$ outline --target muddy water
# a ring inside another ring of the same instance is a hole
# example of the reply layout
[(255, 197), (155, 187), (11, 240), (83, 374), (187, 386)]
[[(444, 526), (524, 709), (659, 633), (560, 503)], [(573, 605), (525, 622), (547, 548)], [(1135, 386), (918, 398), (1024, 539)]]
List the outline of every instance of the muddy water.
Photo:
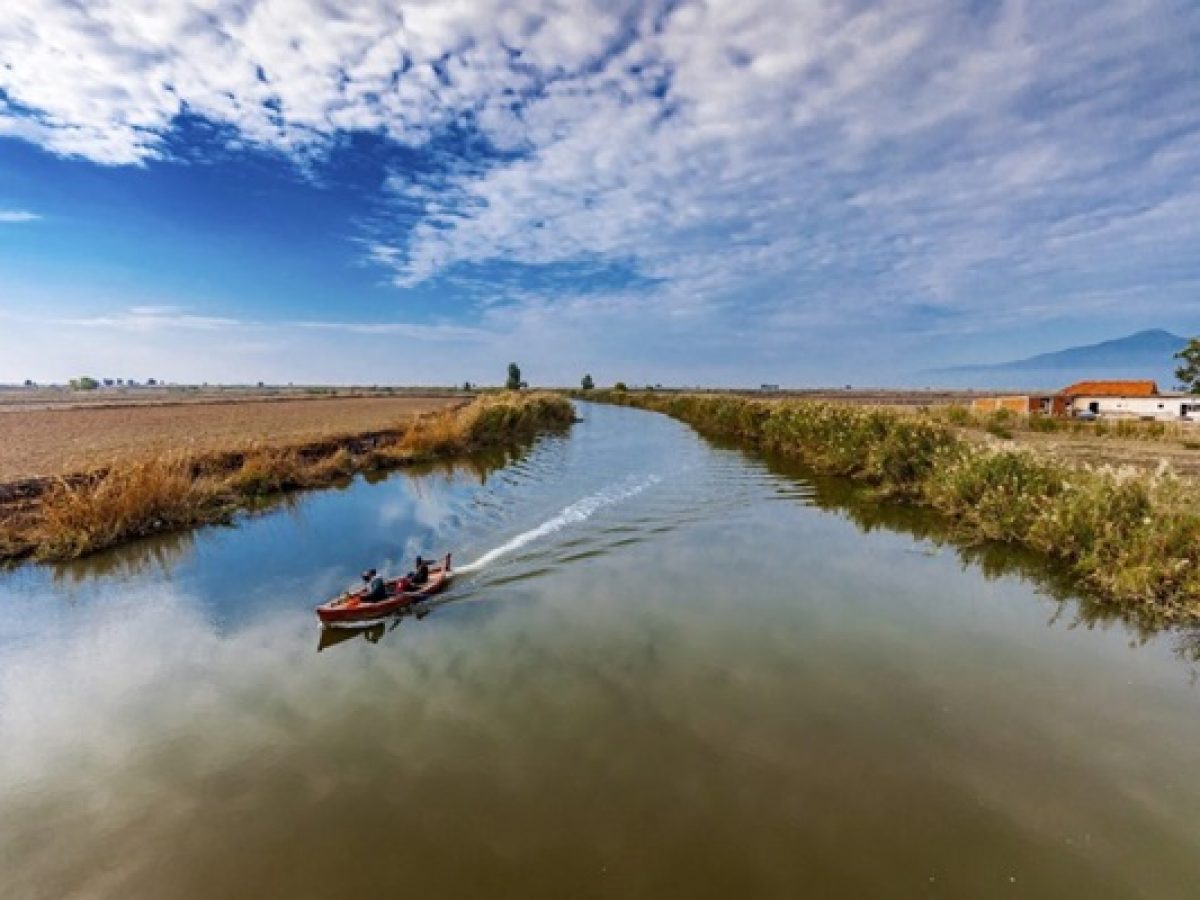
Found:
[[(677, 422), (634, 410), (588, 407), (570, 436), (546, 439), (499, 468), (407, 474), (306, 496), (230, 527), (152, 542), (60, 569), (28, 567), (0, 576), (0, 898), (403, 897), (1200, 897), (1200, 695), (1179, 634), (1144, 639), (1119, 622), (1078, 625), (1087, 608), (1053, 599), (1054, 578), (1027, 561), (984, 567), (929, 539), (917, 518), (831, 506), (829, 487), (705, 442)], [(322, 640), (310, 608), (373, 563), (396, 571), (414, 552), (452, 550), (467, 572), (429, 613)]]

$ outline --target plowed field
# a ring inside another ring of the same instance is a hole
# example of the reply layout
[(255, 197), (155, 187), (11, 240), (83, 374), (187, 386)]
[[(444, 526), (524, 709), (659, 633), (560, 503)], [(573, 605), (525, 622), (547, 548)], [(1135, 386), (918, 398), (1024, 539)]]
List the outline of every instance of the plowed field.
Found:
[(392, 428), (415, 415), (464, 401), (462, 395), (390, 396), (296, 399), (241, 399), (232, 401), (25, 408), (15, 405), (0, 405), (0, 483), (38, 477), (81, 472), (116, 460), (180, 450), (221, 451), (256, 443), (291, 443)]

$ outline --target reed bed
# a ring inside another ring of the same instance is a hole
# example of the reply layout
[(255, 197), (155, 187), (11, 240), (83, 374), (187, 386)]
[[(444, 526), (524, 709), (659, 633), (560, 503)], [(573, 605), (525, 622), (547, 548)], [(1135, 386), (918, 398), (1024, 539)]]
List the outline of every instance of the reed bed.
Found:
[(619, 392), (589, 392), (590, 399), (658, 411), (689, 423), (702, 433), (736, 439), (767, 451), (795, 458), (816, 471), (850, 478), (885, 496), (932, 508), (946, 516), (957, 539), (969, 543), (999, 541), (1028, 547), (1063, 562), (1082, 587), (1097, 600), (1126, 606), (1143, 621), (1200, 623), (1200, 513), (1195, 483), (1164, 471), (1152, 474), (1106, 468), (1070, 466), (1023, 448), (982, 444), (964, 439), (954, 425), (917, 413), (806, 401), (761, 401), (731, 397)]
[(46, 561), (75, 558), (140, 537), (195, 525), (229, 520), (237, 510), (247, 508), (267, 497), (294, 490), (334, 484), (358, 472), (385, 470), (411, 464), (460, 457), (527, 439), (544, 430), (567, 427), (574, 419), (573, 407), (565, 398), (544, 394), (511, 394), (484, 396), (456, 408), (427, 413), (396, 429), (311, 443), (277, 446), (257, 445), (221, 453), (191, 454), (184, 452), (121, 462), (76, 477), (58, 479), (34, 502), (19, 508), (0, 507), (0, 560), (32, 556)]

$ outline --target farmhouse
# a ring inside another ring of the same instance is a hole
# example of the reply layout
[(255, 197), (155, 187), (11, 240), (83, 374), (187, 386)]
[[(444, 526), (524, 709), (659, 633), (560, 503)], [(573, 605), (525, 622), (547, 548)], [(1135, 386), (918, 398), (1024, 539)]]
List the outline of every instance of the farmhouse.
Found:
[(1023, 394), (981, 397), (972, 400), (972, 409), (983, 414), (1005, 409), (1019, 415), (1053, 415), (1058, 416), (1200, 421), (1200, 396), (1160, 391), (1156, 382), (1149, 380), (1091, 380), (1078, 382), (1064, 388), (1056, 394)]
[(1066, 400), (1069, 413), (1075, 416), (1097, 416), (1105, 418), (1126, 418), (1168, 420), (1181, 420), (1200, 419), (1200, 396), (1172, 392), (1162, 393), (1154, 381), (1082, 381), (1064, 388), (1060, 393)]

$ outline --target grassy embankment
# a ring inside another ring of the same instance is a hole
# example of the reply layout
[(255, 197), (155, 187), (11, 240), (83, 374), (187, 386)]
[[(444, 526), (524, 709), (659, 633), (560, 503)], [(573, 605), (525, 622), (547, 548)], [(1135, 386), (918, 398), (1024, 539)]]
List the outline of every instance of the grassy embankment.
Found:
[(221, 453), (179, 453), (131, 460), (68, 479), (58, 479), (28, 509), (0, 517), (0, 559), (33, 556), (44, 561), (74, 558), (136, 538), (199, 524), (228, 521), (234, 512), (273, 494), (333, 484), (361, 471), (380, 471), (417, 463), (458, 457), (528, 438), (543, 430), (567, 426), (573, 419), (573, 410), (567, 399), (543, 394), (508, 394), (481, 397), (466, 405), (419, 416), (405, 426), (387, 431), (281, 446), (260, 445)]
[(984, 445), (962, 438), (956, 428), (929, 415), (824, 403), (596, 391), (588, 398), (657, 411), (689, 423), (702, 433), (735, 438), (761, 449), (799, 459), (816, 471), (851, 478), (888, 497), (937, 509), (953, 523), (956, 536), (970, 542), (1003, 541), (1031, 548), (1062, 561), (1096, 599), (1122, 604), (1142, 618), (1163, 622), (1200, 622), (1200, 504), (1196, 503), (1194, 483), (1168, 474), (1147, 474), (1068, 466), (1025, 449)]

